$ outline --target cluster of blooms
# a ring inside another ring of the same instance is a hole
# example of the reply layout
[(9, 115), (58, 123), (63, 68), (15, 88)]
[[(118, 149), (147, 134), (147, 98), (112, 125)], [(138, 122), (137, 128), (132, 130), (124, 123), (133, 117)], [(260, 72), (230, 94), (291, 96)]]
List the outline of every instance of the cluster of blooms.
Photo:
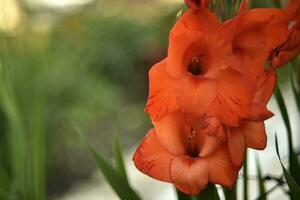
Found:
[(269, 8), (248, 10), (248, 0), (243, 1), (236, 16), (222, 23), (208, 8), (209, 0), (184, 0), (189, 8), (178, 20), (171, 31), (169, 38), (168, 57), (152, 67), (149, 73), (150, 84), (149, 91), (149, 97), (145, 111), (149, 114), (155, 128), (150, 130), (139, 146), (133, 159), (137, 168), (142, 172), (158, 180), (172, 183), (182, 192), (193, 195), (198, 193), (206, 187), (208, 183), (218, 184), (231, 188), (236, 181), (239, 171), (242, 165), (246, 148), (251, 148), (261, 150), (265, 148), (267, 138), (263, 121), (274, 115), (265, 107), (272, 94), (276, 81), (275, 70), (289, 61), (300, 53), (300, 0), (290, 0), (286, 9)]

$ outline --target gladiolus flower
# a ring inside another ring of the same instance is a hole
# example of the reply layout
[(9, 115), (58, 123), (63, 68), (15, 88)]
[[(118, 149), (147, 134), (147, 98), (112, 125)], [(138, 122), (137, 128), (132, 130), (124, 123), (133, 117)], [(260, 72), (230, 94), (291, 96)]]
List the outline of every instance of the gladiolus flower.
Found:
[(201, 128), (198, 122), (201, 119), (179, 112), (175, 112), (168, 115), (161, 120), (154, 123), (155, 129), (150, 131), (141, 143), (136, 152), (133, 159), (136, 166), (139, 170), (148, 175), (159, 180), (172, 183), (180, 190), (185, 193), (192, 195), (196, 194), (205, 188), (208, 183), (214, 183), (223, 185), (231, 188), (237, 179), (239, 168), (233, 165), (231, 161), (226, 143), (214, 137), (209, 136), (201, 132)]
[[(191, 112), (185, 112), (203, 119), (198, 121), (203, 132), (211, 136), (215, 136), (222, 140), (228, 140), (228, 145), (233, 161), (236, 166), (240, 166), (242, 163), (246, 146), (255, 149), (264, 149), (266, 142), (266, 134), (262, 120), (272, 116), (272, 113), (265, 108), (265, 106), (272, 94), (275, 84), (276, 77), (274, 72), (265, 72), (257, 83), (257, 87), (252, 97), (251, 102), (249, 99), (249, 107), (243, 108), (241, 102), (243, 101), (237, 99), (243, 97), (245, 92), (249, 98), (247, 87), (242, 79), (240, 74), (230, 69), (228, 73), (227, 69), (223, 73), (223, 79), (217, 80), (215, 84), (211, 80), (207, 80), (211, 85), (208, 84), (207, 88), (220, 86), (223, 95), (219, 97), (217, 95), (217, 89), (215, 89), (213, 95), (209, 94), (205, 87), (199, 89), (200, 100), (193, 105), (197, 106), (207, 108), (206, 112), (201, 115)], [(167, 65), (165, 60), (160, 63), (156, 64), (150, 71), (150, 89), (157, 91), (163, 95), (158, 97), (161, 98), (159, 103), (169, 106), (171, 108), (177, 108), (176, 110), (167, 112), (170, 113), (180, 110), (175, 95), (176, 90), (174, 88), (173, 93), (168, 93), (169, 89), (176, 86), (176, 82), (164, 71)], [(253, 120), (239, 120), (234, 112), (246, 117)], [(230, 127), (227, 123), (235, 122), (237, 120), (238, 125)], [(153, 123), (159, 122), (165, 118), (163, 117), (159, 120), (153, 120)], [(223, 94), (232, 95), (227, 99)], [(195, 94), (191, 93), (189, 98), (193, 98)], [(192, 84), (184, 87), (190, 87), (193, 89)], [(193, 103), (188, 99), (185, 101), (190, 101), (189, 104)], [(163, 87), (165, 90), (158, 89)], [(151, 78), (156, 78), (153, 81)], [(232, 99), (236, 101), (231, 102)]]
[[(238, 157), (234, 149), (230, 150), (234, 162), (238, 167), (242, 164), (244, 152), (248, 142), (242, 140), (244, 127), (252, 127), (250, 131), (259, 127), (260, 133), (247, 134), (247, 140), (255, 140), (260, 141), (261, 145), (248, 145), (252, 148), (261, 149), (265, 146), (266, 139), (263, 121), (274, 115), (266, 107), (266, 103), (255, 98), (260, 80), (265, 79), (264, 65), (271, 50), (284, 40), (287, 32), (287, 21), (283, 10), (275, 9), (258, 9), (247, 11), (244, 6), (241, 12), (234, 18), (222, 24), (218, 20), (207, 8), (190, 9), (182, 16), (171, 31), (170, 38), (170, 44), (167, 58), (152, 68), (149, 74), (150, 84), (149, 97), (146, 109), (154, 122), (162, 119), (165, 115), (179, 110), (199, 117), (206, 116), (204, 130), (207, 134), (216, 136), (228, 141), (230, 149), (236, 147), (231, 144), (237, 144), (241, 146)], [(271, 96), (275, 83), (275, 78), (269, 79), (273, 83), (268, 88), (267, 99)], [(224, 133), (220, 133), (218, 126), (225, 129)], [(249, 126), (248, 122), (253, 125)]]
[[(267, 139), (264, 125), (264, 121), (274, 115), (265, 107), (272, 94), (276, 81), (276, 75), (273, 66), (267, 68), (267, 61), (274, 50), (284, 43), (291, 34), (289, 29), (290, 17), (284, 9), (258, 9), (248, 10), (248, 0), (242, 2), (239, 13), (233, 18), (222, 23), (208, 8), (208, 0), (184, 0), (190, 9), (177, 21), (170, 34), (169, 40), (168, 57), (152, 67), (149, 73), (149, 97), (145, 110), (150, 116), (155, 128), (148, 133), (138, 148), (134, 156), (134, 161), (137, 168), (144, 173), (159, 180), (172, 183), (180, 190), (188, 194), (196, 194), (205, 188), (208, 183), (215, 183), (230, 187), (234, 184), (243, 161), (245, 151), (247, 147), (260, 150), (265, 148)], [(293, 35), (292, 40), (296, 40)]]
[[(159, 120), (169, 113), (179, 109), (199, 116), (207, 112), (211, 107), (211, 112), (215, 115), (212, 104), (218, 105), (218, 99), (225, 103), (219, 106), (233, 110), (232, 117), (224, 116), (222, 122), (231, 126), (238, 126), (240, 119), (258, 120), (262, 121), (271, 115), (263, 106), (253, 100), (257, 84), (259, 80), (264, 73), (264, 65), (271, 50), (284, 40), (287, 32), (287, 23), (283, 23), (285, 18), (284, 12), (278, 9), (258, 9), (242, 13), (235, 18), (221, 25), (218, 19), (207, 9), (199, 8), (198, 10), (190, 9), (180, 18), (171, 32), (170, 37), (170, 44), (168, 52), (168, 57), (159, 64), (153, 67), (149, 74), (150, 84), (149, 99), (145, 110), (149, 113), (153, 121)], [(252, 110), (256, 110), (257, 116), (253, 116)]]

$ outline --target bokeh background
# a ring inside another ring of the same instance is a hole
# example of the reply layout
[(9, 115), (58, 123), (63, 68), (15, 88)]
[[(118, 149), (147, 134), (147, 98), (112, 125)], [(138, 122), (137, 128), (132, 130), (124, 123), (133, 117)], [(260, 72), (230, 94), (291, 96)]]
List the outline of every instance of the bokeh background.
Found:
[[(17, 0), (0, 0), (0, 199), (34, 200), (57, 199), (67, 195), (76, 184), (89, 180), (96, 169), (94, 161), (89, 155), (75, 131), (75, 126), (80, 127), (101, 153), (109, 157), (111, 153), (111, 143), (113, 135), (117, 133), (120, 135), (121, 145), (125, 152), (134, 147), (152, 125), (143, 110), (147, 98), (148, 88), (148, 71), (151, 66), (166, 56), (169, 31), (176, 20), (177, 12), (184, 8), (183, 0)], [(251, 6), (258, 7), (273, 6), (273, 2), (256, 0)], [(280, 81), (284, 83), (287, 72), (284, 68), (280, 73)]]

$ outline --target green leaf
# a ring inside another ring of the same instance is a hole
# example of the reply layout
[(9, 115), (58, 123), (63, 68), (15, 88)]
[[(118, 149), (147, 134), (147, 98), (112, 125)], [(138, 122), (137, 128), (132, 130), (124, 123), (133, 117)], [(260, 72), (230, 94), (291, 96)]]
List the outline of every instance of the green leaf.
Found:
[(257, 157), (256, 159), (257, 167), (258, 183), (259, 194), (260, 196), (256, 199), (261, 200), (266, 200), (266, 192), (264, 184), (264, 181), (262, 177), (261, 167), (259, 161)]
[(244, 163), (243, 168), (243, 192), (244, 200), (248, 200), (248, 169), (247, 154), (247, 150), (246, 150)]
[(176, 189), (177, 199), (180, 200), (193, 200), (193, 197), (186, 194), (185, 194), (179, 190), (175, 188)]
[(285, 125), (287, 129), (288, 142), (289, 158), (289, 170), (292, 176), (295, 177), (296, 182), (299, 184), (300, 184), (300, 167), (298, 159), (296, 154), (293, 148), (293, 143), (292, 132), (290, 123), (287, 110), (281, 91), (278, 85), (275, 91), (275, 96), (281, 112)]
[(214, 184), (208, 184), (205, 190), (204, 190), (199, 194), (194, 197), (198, 200), (220, 200), (216, 187)]
[(300, 195), (300, 186), (298, 185), (297, 184), (293, 177), (290, 174), (286, 169), (283, 164), (281, 160), (278, 148), (278, 142), (277, 135), (275, 135), (275, 139), (276, 151), (278, 157), (284, 173), (284, 175), (288, 185), (291, 192), (291, 194), (292, 198), (296, 200), (297, 199), (299, 199)]
[(126, 200), (140, 200), (140, 198), (135, 192), (129, 185), (128, 183), (121, 174), (120, 172), (113, 168), (113, 167), (101, 154), (97, 153), (95, 149), (92, 145), (87, 139), (81, 132), (79, 128), (76, 128), (76, 130), (79, 135), (89, 151), (93, 157), (96, 161), (97, 165), (107, 181), (120, 198)]
[(290, 80), (292, 88), (292, 89), (296, 103), (299, 113), (300, 111), (300, 95), (298, 90), (297, 92), (297, 86), (296, 88), (294, 77), (294, 72), (293, 74), (294, 70), (293, 69), (295, 68), (295, 64), (296, 63), (292, 62), (290, 68)]
[(122, 176), (126, 181), (127, 183), (128, 181), (128, 179), (125, 166), (124, 163), (123, 155), (122, 154), (119, 141), (119, 137), (117, 133), (116, 133), (113, 140), (114, 157), (116, 162), (116, 165), (117, 169)]
[(236, 189), (236, 185), (231, 189), (229, 189), (224, 187), (222, 188), (223, 190), (224, 195), (226, 200), (236, 200), (237, 198)]
[(279, 8), (283, 7), (281, 5), (281, 1), (279, 0), (273, 0), (273, 4), (278, 8)]

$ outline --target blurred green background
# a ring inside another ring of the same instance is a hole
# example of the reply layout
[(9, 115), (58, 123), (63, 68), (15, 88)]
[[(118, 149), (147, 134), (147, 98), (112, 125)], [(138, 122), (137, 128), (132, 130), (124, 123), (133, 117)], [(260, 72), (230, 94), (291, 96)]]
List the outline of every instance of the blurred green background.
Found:
[[(151, 66), (166, 56), (168, 33), (175, 21), (177, 12), (183, 7), (183, 1), (175, 0), (156, 1), (138, 0), (115, 0), (109, 1), (75, 0), (0, 0), (0, 130), (0, 199), (35, 200), (51, 199), (60, 196), (73, 184), (88, 177), (95, 168), (95, 164), (86, 151), (74, 130), (75, 125), (80, 127), (92, 140), (99, 150), (109, 156), (111, 152), (111, 138), (115, 132), (119, 133), (123, 148), (136, 144), (145, 134), (151, 123), (143, 111), (148, 91), (148, 71)], [(270, 2), (256, 0), (257, 6), (268, 6)]]
[(59, 196), (78, 180), (89, 177), (95, 166), (93, 161), (87, 153), (74, 130), (75, 125), (81, 127), (88, 136), (101, 151), (109, 155), (111, 147), (111, 137), (115, 131), (121, 135), (122, 147), (128, 147), (136, 143), (143, 136), (151, 123), (144, 113), (143, 109), (147, 96), (147, 73), (150, 66), (165, 56), (169, 29), (176, 18), (177, 11), (160, 3), (141, 1), (54, 1), (0, 0), (0, 26), (1, 30), (0, 57), (0, 115), (1, 119), (0, 160), (0, 199), (13, 198), (18, 199), (39, 200)]

